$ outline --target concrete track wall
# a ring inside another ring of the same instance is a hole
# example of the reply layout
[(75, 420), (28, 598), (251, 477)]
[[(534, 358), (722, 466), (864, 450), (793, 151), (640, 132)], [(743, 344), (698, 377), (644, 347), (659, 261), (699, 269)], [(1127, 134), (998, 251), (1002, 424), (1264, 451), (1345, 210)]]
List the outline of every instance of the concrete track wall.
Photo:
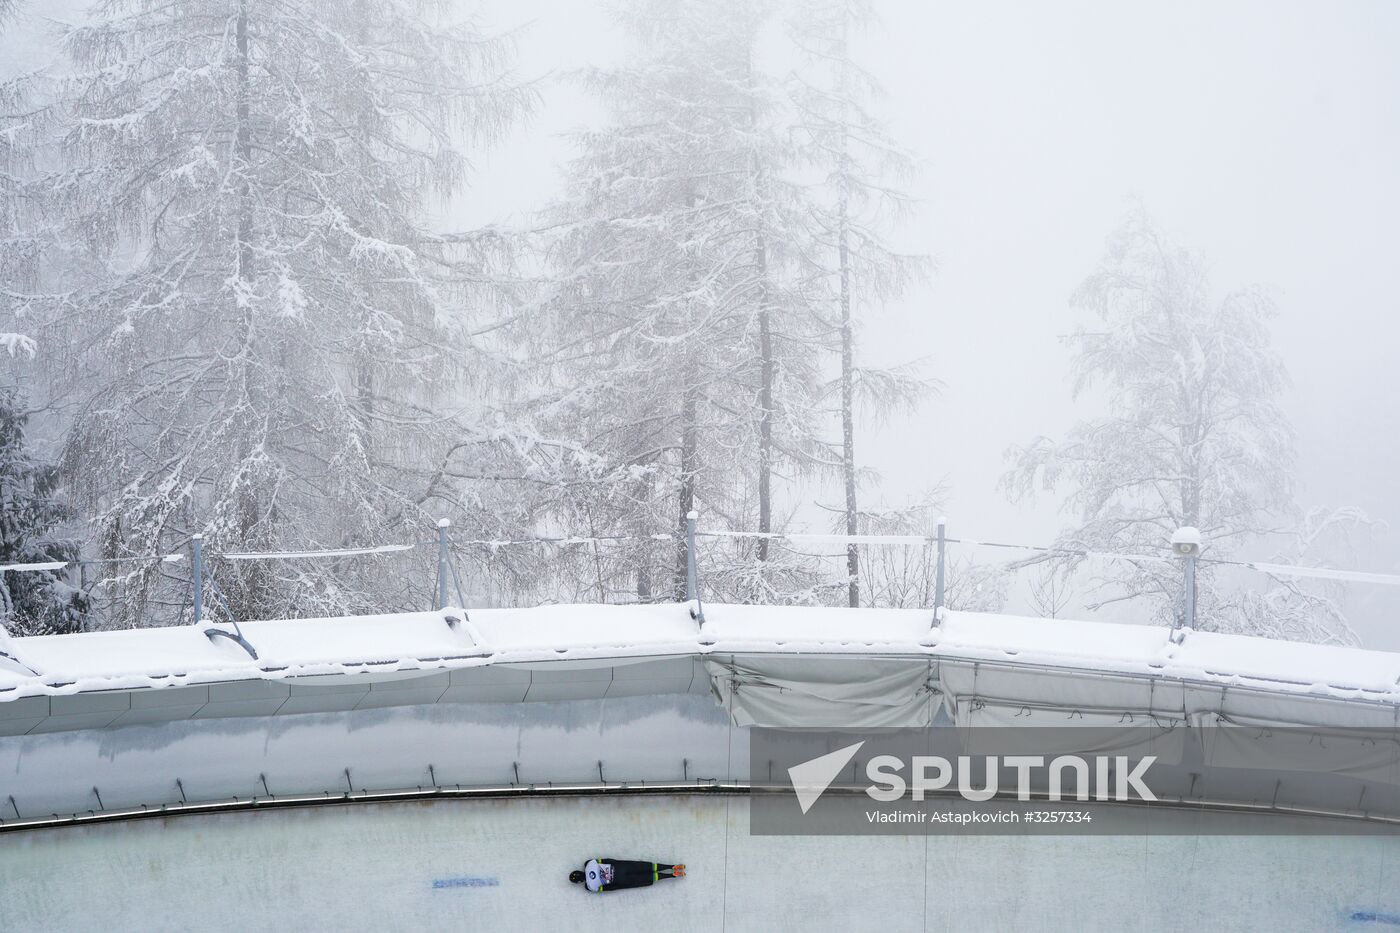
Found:
[[(17, 833), (0, 837), (0, 930), (573, 930), (588, 931), (895, 930), (1383, 930), (1400, 928), (1400, 837), (952, 837), (770, 838), (749, 836), (747, 797), (694, 796), (404, 802), (176, 817)], [(691, 877), (639, 891), (593, 896), (566, 881), (567, 872), (593, 854), (684, 861)]]

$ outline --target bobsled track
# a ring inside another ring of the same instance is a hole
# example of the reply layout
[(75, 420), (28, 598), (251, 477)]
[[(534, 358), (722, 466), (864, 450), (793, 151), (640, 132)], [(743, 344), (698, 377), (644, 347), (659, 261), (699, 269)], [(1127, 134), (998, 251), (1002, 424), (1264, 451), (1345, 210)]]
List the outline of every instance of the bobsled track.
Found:
[[(0, 653), (0, 930), (381, 929), (657, 930), (1400, 929), (1400, 655), (1157, 628), (947, 612), (705, 606), (703, 621), (684, 605), (433, 612), (5, 639)], [(1162, 802), (1206, 822), (1243, 811), (1259, 834), (796, 836), (749, 834), (750, 727), (1063, 724), (1070, 719), (1108, 727), (1153, 723)], [(569, 869), (597, 855), (686, 862), (690, 877), (641, 891), (592, 896), (565, 880)], [(1326, 750), (1310, 758), (1289, 748), (1290, 772), (1258, 770), (1290, 741)], [(1270, 822), (1305, 812), (1316, 835), (1269, 835)], [(1220, 722), (1246, 727), (1230, 742), (1199, 738)], [(1385, 830), (1371, 835), (1325, 834), (1361, 823)]]
[[(0, 852), (1, 926), (8, 930), (437, 930), (595, 931), (947, 930), (1385, 930), (1400, 922), (1400, 855), (1393, 838), (1365, 837), (758, 837), (747, 834), (747, 797), (710, 795), (406, 802), (159, 818), (11, 835)], [(640, 890), (594, 896), (567, 882), (566, 874), (590, 855), (604, 851), (686, 861), (689, 877)]]

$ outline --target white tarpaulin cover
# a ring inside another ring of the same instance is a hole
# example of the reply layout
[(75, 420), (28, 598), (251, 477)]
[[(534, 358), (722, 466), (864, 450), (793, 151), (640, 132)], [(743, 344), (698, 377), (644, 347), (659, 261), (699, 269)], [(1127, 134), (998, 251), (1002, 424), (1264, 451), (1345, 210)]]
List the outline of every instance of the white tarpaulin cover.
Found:
[(1025, 732), (999, 743), (997, 730), (985, 727), (1035, 729), (1036, 752), (1040, 754), (1122, 755), (1134, 759), (1150, 755), (1167, 765), (1182, 761), (1187, 730), (1185, 721), (1144, 712), (1051, 708), (991, 703), (964, 698), (957, 701), (954, 721), (963, 733), (967, 753), (975, 755), (1026, 754)]
[(1103, 673), (1018, 665), (1013, 663), (973, 663), (943, 660), (937, 665), (936, 672), (939, 687), (947, 697), (950, 714), (961, 723), (961, 713), (974, 701), (995, 705), (1055, 709), (1070, 713), (1097, 710), (1110, 711), (1115, 718), (1125, 713), (1150, 713), (1166, 719), (1183, 719), (1185, 715), (1184, 689), (1180, 681), (1165, 678)]
[(1371, 781), (1400, 785), (1400, 744), (1391, 730), (1372, 730), (1282, 727), (1270, 721), (1241, 719), (1208, 713), (1193, 716), (1193, 725), (1200, 727), (1204, 762), (1212, 767), (1340, 774)]
[(930, 724), (938, 697), (929, 684), (930, 666), (927, 661), (860, 658), (801, 658), (750, 656), (738, 658), (707, 658), (706, 665), (720, 700), (738, 725), (789, 727), (923, 727)]

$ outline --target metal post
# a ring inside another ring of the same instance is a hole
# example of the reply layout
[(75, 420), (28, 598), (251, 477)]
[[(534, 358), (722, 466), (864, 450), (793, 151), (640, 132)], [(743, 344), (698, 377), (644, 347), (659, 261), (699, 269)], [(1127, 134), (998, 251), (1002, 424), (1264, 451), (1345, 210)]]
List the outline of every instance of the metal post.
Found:
[(1199, 530), (1190, 526), (1183, 526), (1173, 533), (1171, 540), (1173, 552), (1183, 559), (1184, 580), (1182, 612), (1174, 624), (1170, 638), (1173, 643), (1179, 644), (1185, 636), (1185, 629), (1194, 629), (1196, 617), (1196, 580), (1197, 560), (1202, 547), (1202, 537)]
[(448, 569), (449, 551), (448, 530), (451, 524), (449, 519), (444, 517), (438, 520), (438, 537), (439, 541), (437, 603), (436, 609), (445, 609), (448, 597)]
[(937, 522), (937, 556), (935, 602), (935, 625), (940, 622), (945, 599), (946, 518), (940, 517)]
[(192, 535), (192, 578), (193, 600), (193, 621), (196, 625), (202, 621), (203, 609), (202, 586), (203, 586), (202, 547), (203, 534), (197, 533)]
[(1195, 629), (1196, 603), (1196, 570), (1197, 558), (1194, 554), (1185, 557), (1184, 606), (1185, 627)]
[(697, 598), (697, 574), (695, 545), (698, 516), (697, 512), (692, 510), (686, 515), (686, 540), (687, 544), (686, 569), (686, 599), (691, 602)]
[(698, 589), (696, 534), (699, 513), (693, 510), (686, 515), (686, 590), (687, 600), (694, 603), (691, 614), (703, 631), (705, 619)]

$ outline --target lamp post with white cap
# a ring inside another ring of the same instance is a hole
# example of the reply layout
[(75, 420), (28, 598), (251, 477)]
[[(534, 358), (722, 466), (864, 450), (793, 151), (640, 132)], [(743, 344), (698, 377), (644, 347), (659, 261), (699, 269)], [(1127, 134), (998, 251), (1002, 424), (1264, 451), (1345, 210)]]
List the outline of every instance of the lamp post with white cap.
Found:
[(1183, 525), (1172, 534), (1171, 543), (1173, 552), (1182, 558), (1184, 566), (1184, 581), (1183, 610), (1179, 615), (1173, 627), (1172, 640), (1179, 643), (1184, 636), (1183, 628), (1193, 629), (1195, 625), (1196, 603), (1196, 564), (1202, 545), (1202, 535), (1198, 528)]

